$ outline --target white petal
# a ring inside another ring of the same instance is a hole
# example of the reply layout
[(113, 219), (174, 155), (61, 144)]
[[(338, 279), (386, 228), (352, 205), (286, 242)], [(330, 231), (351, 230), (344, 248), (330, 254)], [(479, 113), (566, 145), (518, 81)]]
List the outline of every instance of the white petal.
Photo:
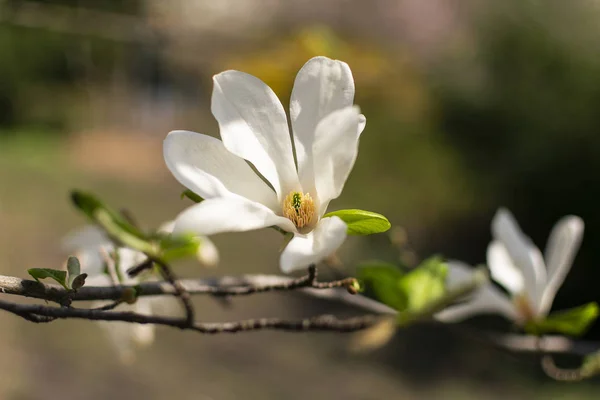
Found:
[(104, 231), (95, 225), (88, 225), (68, 234), (62, 241), (62, 249), (77, 257), (81, 265), (82, 271), (88, 274), (90, 277), (103, 274), (105, 263), (103, 252), (113, 252), (114, 246)]
[(273, 186), (280, 197), (285, 195), (291, 190), (300, 190), (294, 160), (291, 139), (286, 116), (283, 107), (273, 91), (263, 82), (254, 76), (238, 71), (226, 71), (213, 77), (214, 85), (212, 97), (212, 112), (219, 124), (221, 137), (226, 148), (233, 153), (251, 162), (256, 168)]
[(160, 233), (168, 234), (172, 233), (175, 225), (175, 221), (173, 220), (172, 220), (162, 223), (157, 230)]
[[(147, 346), (153, 343), (155, 335), (155, 327), (151, 324), (133, 324), (132, 331), (132, 340), (139, 346)], [(152, 300), (149, 298), (141, 298), (143, 299), (138, 299), (134, 305), (134, 311), (140, 314), (147, 315), (153, 315), (152, 304)]]
[(487, 253), (487, 263), (490, 270), (492, 278), (499, 283), (513, 295), (518, 295), (523, 293), (525, 289), (524, 278), (521, 270), (515, 266), (504, 245), (498, 241), (494, 241), (488, 246)]
[(198, 251), (197, 257), (200, 262), (205, 266), (209, 267), (213, 267), (217, 265), (219, 261), (219, 253), (217, 248), (213, 242), (207, 237), (202, 237), (200, 247)]
[(519, 268), (523, 276), (524, 288), (535, 310), (538, 309), (542, 291), (546, 284), (546, 269), (542, 255), (538, 248), (534, 245), (530, 238), (524, 235), (511, 213), (505, 209), (499, 209), (492, 222), (492, 234), (495, 240), (500, 241), (505, 247), (514, 265)]
[(489, 284), (483, 287), (468, 300), (464, 303), (449, 307), (440, 312), (435, 314), (435, 318), (444, 322), (457, 322), (468, 318), (475, 315), (484, 314), (499, 314), (512, 321), (518, 322), (518, 315), (516, 310), (511, 301), (505, 296), (504, 296)]
[(183, 211), (176, 219), (174, 233), (190, 233), (202, 235), (208, 235), (225, 232), (237, 232), (253, 230), (273, 226), (277, 226), (289, 232), (296, 232), (295, 226), (289, 219), (277, 215), (271, 210), (261, 204), (241, 198), (217, 198), (206, 200)]
[(358, 132), (359, 136), (361, 135), (366, 125), (366, 117), (362, 114), (360, 114), (359, 117)]
[(335, 111), (324, 118), (317, 126), (313, 145), (314, 179), (315, 190), (319, 201), (319, 215), (323, 215), (330, 201), (340, 195), (358, 154), (358, 135), (359, 114), (358, 107), (354, 106)]
[(87, 225), (77, 230), (69, 233), (62, 241), (62, 247), (67, 251), (73, 251), (85, 248), (96, 248), (103, 245), (111, 245), (112, 243), (104, 231), (95, 225)]
[[(149, 345), (154, 340), (154, 326), (150, 324), (143, 325), (141, 324), (134, 324), (123, 322), (117, 322), (99, 321), (97, 325), (101, 326), (110, 339), (113, 345), (119, 354), (121, 361), (125, 363), (131, 363), (135, 358), (135, 345)], [(147, 306), (147, 299), (140, 299), (134, 305), (123, 304), (118, 307), (122, 311), (129, 311), (140, 312), (144, 314), (151, 313)], [(98, 306), (105, 305), (99, 302), (95, 302), (94, 307)]]
[(304, 189), (313, 185), (314, 175), (312, 156), (313, 145), (317, 124), (326, 116), (336, 110), (353, 105), (354, 91), (354, 82), (350, 68), (346, 63), (324, 57), (315, 57), (310, 60), (301, 68), (296, 77), (290, 101), (290, 112), (300, 180)]
[(548, 271), (548, 284), (543, 292), (540, 304), (540, 313), (545, 316), (549, 311), (555, 296), (570, 269), (581, 242), (584, 230), (584, 223), (582, 219), (576, 216), (566, 216), (557, 222), (552, 231), (549, 237), (545, 254)]
[(318, 223), (314, 230), (305, 235), (295, 235), (283, 251), (280, 260), (280, 267), (285, 274), (297, 269), (307, 268), (310, 264), (316, 263), (327, 257), (336, 251), (344, 241), (347, 235), (347, 226), (339, 217), (323, 218)]
[(469, 281), (472, 277), (473, 272), (473, 268), (467, 264), (460, 261), (454, 260), (450, 260), (446, 262), (448, 268), (448, 272), (446, 278), (446, 285), (449, 287), (460, 285)]
[[(517, 312), (512, 303), (507, 296), (490, 283), (488, 283), (476, 290), (464, 303), (452, 306), (435, 315), (436, 319), (446, 322), (460, 321), (476, 314), (498, 313), (512, 320), (516, 320), (517, 316)], [(472, 277), (473, 271), (471, 267), (464, 263), (457, 261), (447, 261), (448, 268), (448, 272), (446, 284), (449, 289), (468, 282)]]
[(163, 146), (164, 157), (168, 168), (180, 183), (195, 193), (206, 199), (221, 197), (230, 197), (234, 194), (256, 201), (271, 207), (278, 207), (277, 197), (273, 191), (251, 168), (245, 160), (229, 152), (220, 140), (206, 135), (187, 131), (173, 131), (168, 134)]

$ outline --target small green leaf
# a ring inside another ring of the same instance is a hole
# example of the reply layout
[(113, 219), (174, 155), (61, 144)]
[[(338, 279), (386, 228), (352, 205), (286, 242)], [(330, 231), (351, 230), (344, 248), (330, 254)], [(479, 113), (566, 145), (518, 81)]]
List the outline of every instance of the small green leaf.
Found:
[(165, 261), (169, 262), (178, 259), (196, 255), (201, 245), (201, 239), (192, 235), (173, 235), (169, 234), (160, 238), (159, 243), (161, 254), (161, 258)]
[(72, 288), (72, 283), (75, 278), (80, 275), (80, 265), (79, 261), (76, 257), (70, 256), (68, 259), (67, 263), (67, 267), (68, 279), (67, 277), (68, 286)]
[(68, 288), (66, 281), (67, 276), (67, 272), (62, 270), (57, 270), (45, 268), (31, 268), (33, 269), (28, 269), (28, 273), (38, 282), (42, 279), (50, 278), (57, 282), (66, 289)]
[(84, 286), (86, 278), (88, 277), (87, 273), (83, 273), (78, 275), (74, 277), (70, 284), (72, 290), (77, 290), (82, 287)]
[(328, 213), (323, 216), (324, 218), (336, 216), (343, 220), (347, 224), (348, 228), (347, 232), (351, 235), (367, 235), (384, 232), (390, 229), (391, 225), (387, 218), (383, 215), (372, 212), (356, 209), (347, 209), (345, 210), (339, 210)]
[(199, 203), (203, 201), (204, 199), (200, 196), (188, 189), (187, 189), (183, 191), (181, 195), (181, 199), (185, 198), (186, 197), (196, 203)]
[(399, 285), (406, 294), (408, 301), (407, 310), (412, 311), (416, 311), (421, 309), (430, 303), (442, 297), (445, 292), (445, 284), (447, 272), (447, 266), (440, 257), (434, 256), (422, 262), (421, 265), (405, 275)]
[(71, 196), (74, 205), (78, 208), (94, 222), (100, 226), (114, 239), (137, 250), (144, 252), (153, 251), (147, 240), (147, 235), (134, 226), (121, 214), (111, 209), (91, 194), (79, 191), (72, 191)]
[(401, 281), (404, 275), (400, 269), (395, 265), (379, 261), (374, 261), (361, 264), (358, 270), (358, 278), (362, 281), (364, 288), (367, 293), (372, 293), (376, 299), (393, 308), (400, 311), (405, 310), (408, 304), (408, 300), (406, 295), (401, 286)]
[(151, 243), (142, 235), (138, 235), (126, 229), (117, 221), (112, 216), (106, 209), (97, 209), (94, 214), (95, 216), (95, 221), (114, 239), (123, 245), (147, 254), (155, 255), (155, 250)]
[(555, 312), (551, 314), (543, 320), (529, 322), (525, 327), (525, 331), (538, 335), (551, 332), (556, 333), (560, 333), (573, 336), (581, 336), (597, 318), (599, 314), (599, 308), (596, 302), (591, 302), (584, 305), (569, 309)]

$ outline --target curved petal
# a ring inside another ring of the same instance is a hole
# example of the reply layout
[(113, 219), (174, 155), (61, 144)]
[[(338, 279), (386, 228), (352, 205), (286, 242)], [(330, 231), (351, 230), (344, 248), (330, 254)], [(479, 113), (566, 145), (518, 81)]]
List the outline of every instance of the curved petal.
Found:
[(522, 294), (525, 290), (525, 286), (523, 274), (521, 270), (515, 266), (507, 251), (505, 246), (500, 241), (495, 241), (490, 243), (487, 250), (487, 263), (493, 279), (500, 284), (514, 296)]
[(245, 160), (233, 154), (227, 150), (221, 141), (210, 136), (188, 131), (174, 131), (169, 133), (164, 141), (163, 150), (166, 165), (178, 181), (184, 186), (206, 199), (221, 197), (230, 197), (234, 194), (262, 203), (269, 207), (279, 207), (276, 195), (273, 191), (251, 168)]
[(104, 231), (95, 225), (87, 225), (72, 232), (65, 236), (62, 241), (62, 247), (67, 251), (73, 251), (85, 248), (96, 248), (105, 245), (112, 245), (112, 243)]
[(549, 312), (555, 296), (570, 269), (581, 242), (584, 230), (584, 223), (582, 219), (576, 216), (566, 216), (557, 222), (550, 235), (545, 253), (545, 257), (548, 270), (548, 282), (541, 299), (540, 304), (540, 314), (545, 315)]
[(450, 287), (459, 285), (467, 282), (472, 276), (473, 272), (473, 268), (467, 264), (463, 262), (455, 260), (450, 260), (446, 262), (448, 268), (448, 272), (446, 278), (446, 286)]
[(299, 190), (298, 176), (295, 166), (291, 140), (286, 116), (283, 107), (273, 91), (261, 80), (251, 75), (238, 71), (225, 71), (213, 77), (214, 85), (211, 104), (212, 112), (219, 124), (221, 137), (226, 148), (234, 154), (251, 162), (262, 175), (272, 184), (280, 198), (292, 190)]
[(209, 267), (213, 267), (217, 265), (219, 261), (219, 253), (217, 248), (213, 242), (207, 237), (202, 237), (200, 246), (198, 252), (197, 257), (200, 262), (205, 266)]
[(289, 219), (277, 215), (271, 210), (261, 204), (237, 197), (238, 198), (222, 198), (208, 199), (185, 210), (176, 218), (175, 223), (174, 233), (190, 233), (202, 235), (208, 235), (225, 232), (237, 232), (253, 230), (273, 226), (277, 226), (289, 232), (296, 232), (295, 226)]
[(290, 113), (298, 166), (300, 181), (305, 191), (314, 181), (314, 164), (312, 160), (313, 145), (317, 124), (326, 116), (335, 111), (352, 105), (355, 91), (353, 78), (349, 66), (344, 62), (323, 57), (313, 57), (301, 68), (296, 77), (290, 101)]
[[(453, 322), (462, 320), (474, 315), (490, 313), (498, 313), (511, 320), (516, 320), (518, 316), (517, 311), (508, 297), (494, 286), (489, 283), (478, 289), (463, 303), (448, 307), (435, 315), (436, 319), (446, 322)], [(450, 288), (466, 283), (471, 279), (473, 271), (471, 267), (466, 264), (459, 261), (447, 261), (448, 271), (446, 285)]]
[(489, 284), (479, 289), (469, 300), (464, 303), (449, 307), (435, 314), (435, 318), (443, 322), (456, 322), (461, 321), (475, 315), (484, 314), (499, 314), (512, 321), (518, 321), (518, 314), (511, 301), (494, 287)]
[(288, 273), (294, 270), (307, 267), (311, 264), (316, 263), (327, 257), (336, 251), (344, 241), (347, 235), (347, 226), (339, 217), (323, 218), (318, 223), (314, 230), (305, 235), (295, 235), (283, 251), (280, 260), (280, 267), (284, 273)]
[(504, 245), (513, 263), (513, 265), (520, 269), (523, 276), (524, 288), (536, 311), (539, 306), (539, 300), (546, 284), (546, 270), (541, 252), (532, 242), (530, 238), (524, 235), (513, 216), (507, 209), (499, 209), (492, 222), (492, 233), (493, 237)]
[(359, 115), (358, 132), (359, 136), (361, 135), (364, 130), (364, 129), (366, 126), (366, 117), (362, 114)]
[[(99, 321), (98, 324), (104, 331), (110, 339), (113, 346), (117, 351), (122, 362), (128, 364), (134, 361), (135, 357), (135, 346), (146, 346), (152, 343), (154, 336), (155, 327), (151, 324), (133, 324), (125, 322), (115, 322)], [(119, 306), (122, 311), (131, 311), (151, 315), (151, 311), (148, 307), (147, 299), (139, 299), (135, 304), (131, 305), (125, 304)], [(105, 305), (100, 302), (95, 302), (93, 306), (100, 306)]]
[(111, 253), (114, 249), (114, 246), (104, 231), (95, 225), (88, 225), (68, 234), (62, 241), (62, 248), (66, 251), (71, 253), (78, 258), (83, 272), (87, 273), (89, 277), (87, 280), (89, 286), (89, 278), (103, 274), (105, 266), (105, 261), (103, 251)]
[(319, 215), (323, 215), (330, 201), (340, 195), (357, 157), (358, 151), (358, 136), (359, 112), (358, 107), (354, 106), (335, 111), (324, 118), (317, 126), (313, 146), (313, 159), (315, 172), (314, 177), (314, 186), (319, 202)]

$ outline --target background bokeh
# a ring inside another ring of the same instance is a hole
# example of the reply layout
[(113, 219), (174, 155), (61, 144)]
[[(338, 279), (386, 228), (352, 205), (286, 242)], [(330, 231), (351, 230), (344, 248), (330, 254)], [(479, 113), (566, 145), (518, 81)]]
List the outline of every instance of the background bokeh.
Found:
[[(211, 75), (226, 69), (241, 69), (266, 81), (287, 105), (295, 73), (309, 57), (320, 54), (346, 61), (352, 69), (357, 89), (355, 101), (368, 119), (357, 161), (343, 194), (330, 208), (354, 207), (381, 212), (408, 235), (409, 252), (402, 253), (408, 265), (435, 253), (475, 264), (484, 262), (491, 218), (500, 205), (512, 210), (523, 228), (542, 249), (553, 223), (564, 214), (577, 214), (586, 221), (586, 234), (575, 264), (555, 302), (554, 310), (600, 300), (597, 244), (600, 239), (600, 213), (596, 212), (600, 183), (600, 3), (595, 0), (560, 1), (390, 0), (219, 0), (0, 0), (0, 267), (3, 274), (25, 277), (27, 267), (57, 267), (64, 261), (60, 238), (85, 222), (68, 203), (68, 190), (74, 187), (94, 191), (114, 206), (129, 208), (148, 229), (172, 217), (190, 203), (179, 199), (181, 189), (163, 165), (161, 145), (168, 130), (183, 129), (218, 135), (217, 125), (210, 113)], [(283, 398), (410, 399), (597, 399), (600, 391), (596, 382), (560, 385), (542, 376), (536, 357), (507, 353), (439, 326), (418, 326), (402, 332), (385, 348), (366, 355), (349, 354), (345, 335), (260, 333), (208, 337), (161, 329), (155, 346), (140, 351), (136, 363), (124, 367), (101, 331), (92, 323), (67, 321), (38, 326), (1, 313), (0, 320), (0, 399), (86, 398), (275, 399)], [(276, 273), (280, 237), (274, 231), (216, 235), (223, 262), (217, 270), (205, 270), (191, 264), (179, 266), (179, 274), (190, 277), (244, 273)], [(210, 300), (198, 300), (199, 315), (205, 320), (229, 320), (244, 317), (281, 316), (300, 317), (326, 312), (353, 313), (342, 306), (293, 296), (263, 295), (235, 301), (230, 309)], [(388, 235), (351, 239), (339, 254), (349, 275), (360, 260), (377, 258), (396, 261)], [(505, 326), (492, 318), (474, 322), (480, 327)], [(585, 338), (600, 341), (600, 323)]]

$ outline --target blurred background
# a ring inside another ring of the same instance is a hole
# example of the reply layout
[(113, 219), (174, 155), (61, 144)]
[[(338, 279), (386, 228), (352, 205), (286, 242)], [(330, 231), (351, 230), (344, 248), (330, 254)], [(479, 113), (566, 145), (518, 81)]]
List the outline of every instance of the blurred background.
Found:
[[(295, 74), (312, 55), (324, 55), (348, 62), (356, 83), (356, 101), (368, 119), (357, 162), (343, 194), (330, 208), (359, 208), (383, 213), (406, 234), (410, 250), (402, 261), (410, 265), (434, 253), (475, 264), (484, 262), (491, 218), (499, 205), (511, 209), (522, 227), (542, 250), (553, 223), (565, 214), (577, 214), (586, 221), (586, 234), (573, 268), (554, 302), (554, 310), (600, 300), (597, 242), (600, 238), (600, 213), (596, 212), (600, 183), (600, 1), (518, 0), (495, 1), (455, 0), (295, 0), (0, 0), (0, 266), (3, 274), (25, 277), (27, 267), (58, 267), (66, 258), (60, 247), (63, 235), (85, 223), (67, 201), (71, 187), (94, 191), (113, 206), (129, 208), (146, 228), (154, 228), (190, 204), (179, 198), (181, 188), (164, 167), (161, 145), (168, 130), (186, 129), (218, 136), (218, 127), (210, 113), (211, 76), (226, 69), (238, 69), (256, 75), (272, 87), (287, 106)], [(0, 399), (164, 399), (304, 399), (308, 398), (385, 399), (598, 399), (598, 383), (557, 384), (542, 376), (536, 357), (507, 353), (439, 326), (420, 326), (401, 331), (387, 347), (370, 354), (350, 355), (346, 336), (268, 332), (211, 337), (160, 329), (155, 346), (140, 351), (135, 364), (124, 366), (96, 324), (73, 321), (36, 325), (0, 313)], [(275, 231), (216, 235), (222, 261), (218, 269), (208, 271), (192, 264), (178, 267), (181, 276), (195, 277), (247, 273), (276, 273), (280, 238)], [(321, 313), (357, 313), (339, 305), (293, 296), (263, 295), (236, 301), (228, 309), (211, 300), (198, 300), (198, 314), (206, 321), (273, 316), (303, 317)], [(396, 262), (387, 234), (349, 240), (339, 255), (349, 275), (360, 260), (377, 258)], [(493, 318), (474, 321), (482, 328), (505, 325)], [(585, 337), (600, 341), (599, 323)]]

